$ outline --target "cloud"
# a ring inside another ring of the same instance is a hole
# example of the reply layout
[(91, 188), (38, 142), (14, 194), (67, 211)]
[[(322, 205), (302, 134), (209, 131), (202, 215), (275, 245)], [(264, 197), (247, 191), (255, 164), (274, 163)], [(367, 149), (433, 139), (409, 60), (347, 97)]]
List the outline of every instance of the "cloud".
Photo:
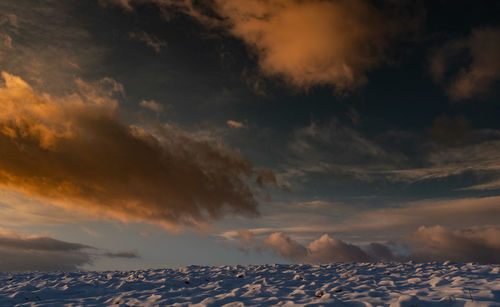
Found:
[[(286, 233), (302, 241), (311, 241), (323, 234), (327, 233), (347, 239), (353, 243), (365, 245), (371, 242), (390, 241), (397, 241), (402, 237), (408, 235), (421, 226), (431, 227), (437, 225), (452, 229), (469, 228), (487, 225), (497, 225), (500, 218), (500, 196), (489, 197), (450, 199), (432, 199), (413, 202), (409, 202), (386, 204), (387, 208), (373, 208), (373, 204), (347, 204), (320, 202), (321, 205), (304, 207), (304, 203), (274, 203), (266, 207), (272, 207), (275, 212), (267, 212), (260, 221), (260, 225), (265, 226), (247, 229), (252, 235), (261, 238), (276, 232)], [(230, 230), (219, 235), (231, 242), (241, 237), (240, 232)], [(274, 227), (268, 225), (280, 225)]]
[(431, 128), (430, 133), (434, 141), (438, 144), (448, 146), (452, 146), (461, 145), (466, 142), (470, 132), (468, 120), (463, 116), (457, 116), (453, 118), (443, 115), (435, 118), (433, 124)]
[(296, 177), (302, 177), (307, 174), (316, 173), (328, 173), (333, 179), (350, 177), (359, 180), (369, 181), (378, 176), (383, 176), (383, 173), (406, 166), (408, 159), (403, 153), (389, 151), (378, 143), (365, 137), (363, 134), (348, 126), (343, 125), (335, 118), (325, 124), (311, 122), (309, 126), (296, 128), (288, 145), (290, 153), (286, 162), (287, 168), (284, 173), (279, 174), (285, 182), (288, 177), (291, 181)]
[(133, 259), (140, 258), (139, 253), (138, 255), (137, 251), (123, 251), (121, 252), (107, 252), (103, 254), (105, 256), (109, 258), (118, 258)]
[[(495, 86), (500, 79), (500, 27), (485, 27), (473, 29), (468, 37), (453, 40), (449, 41), (435, 51), (431, 57), (430, 72), (435, 81), (444, 85), (449, 96), (455, 100), (461, 100), (477, 98), (481, 98), (489, 95), (495, 90)], [(470, 58), (464, 60), (464, 53)]]
[[(419, 135), (402, 132), (390, 132), (370, 138), (350, 126), (344, 125), (334, 118), (326, 123), (311, 122), (310, 125), (296, 128), (289, 139), (285, 163), (276, 171), (278, 180), (291, 186), (300, 184), (315, 174), (327, 174), (333, 181), (349, 179), (369, 182), (375, 180), (382, 180), (392, 183), (398, 182), (413, 183), (460, 175), (467, 172), (477, 174), (496, 174), (500, 172), (500, 130), (471, 130), (467, 120), (464, 116), (449, 117), (444, 115), (436, 118), (427, 135)], [(405, 147), (414, 149), (410, 152), (401, 149), (400, 143), (402, 139), (406, 142)]]
[(311, 242), (306, 247), (288, 236), (280, 232), (271, 233), (267, 238), (256, 238), (252, 232), (240, 230), (241, 242), (247, 246), (251, 246), (258, 251), (269, 250), (279, 256), (294, 262), (311, 263), (382, 261), (405, 261), (412, 260), (422, 262), (450, 260), (460, 262), (500, 263), (500, 227), (483, 227), (464, 230), (453, 230), (440, 226), (425, 227), (421, 226), (409, 236), (401, 238), (398, 243), (384, 244), (376, 242), (360, 246), (355, 245), (333, 238), (326, 234)]
[(449, 260), (465, 262), (500, 263), (500, 227), (490, 227), (476, 228), (465, 230), (450, 230), (440, 226), (432, 227), (421, 227), (414, 233), (410, 236), (410, 251), (413, 258), (419, 261), (442, 261)]
[(244, 41), (250, 49), (257, 54), (261, 71), (267, 75), (280, 77), (293, 86), (306, 89), (316, 85), (329, 85), (340, 91), (350, 90), (359, 86), (366, 82), (366, 72), (374, 68), (386, 59), (392, 40), (405, 31), (407, 25), (390, 10), (383, 10), (371, 5), (368, 1), (298, 1), (294, 0), (254, 1), (250, 2), (242, 0), (233, 1), (218, 0), (214, 9), (217, 13), (228, 21), (230, 33)]
[(156, 53), (160, 53), (162, 49), (166, 47), (167, 43), (164, 41), (151, 34), (145, 33), (147, 32), (141, 31), (143, 32), (130, 32), (129, 34), (129, 38), (146, 43), (146, 45), (153, 49)]
[(251, 216), (258, 215), (257, 202), (245, 178), (253, 175), (252, 164), (237, 152), (221, 145), (215, 146), (195, 140), (187, 133), (168, 125), (153, 127), (154, 132), (149, 132), (136, 126), (123, 124), (117, 114), (116, 88), (111, 91), (101, 83), (93, 84), (77, 81), (80, 91), (60, 98), (36, 92), (21, 78), (3, 72), (5, 83), (0, 89), (0, 186), (6, 189), (16, 191), (69, 209), (90, 212), (127, 221), (145, 221), (158, 223), (171, 230), (176, 230), (181, 226), (203, 227), (210, 221), (229, 213)]
[[(500, 217), (500, 196), (488, 197), (434, 200), (426, 200), (404, 204), (400, 207), (396, 208), (388, 208), (371, 210), (363, 212), (349, 220), (346, 224), (346, 231), (350, 227), (351, 230), (358, 229), (358, 230), (365, 229), (369, 231), (394, 230), (402, 233), (418, 227), (422, 225), (426, 226), (441, 225), (454, 228), (461, 227), (473, 227), (477, 225), (496, 225)], [(443, 221), (443, 217), (446, 217), (446, 221)]]
[(85, 265), (90, 264), (95, 260), (102, 257), (116, 257), (132, 259), (138, 257), (137, 253), (125, 252), (120, 252), (116, 253), (108, 252), (103, 253), (93, 247), (77, 243), (66, 242), (45, 236), (25, 236), (8, 229), (0, 228), (0, 271), (20, 271), (35, 270), (48, 271), (59, 270), (70, 271), (80, 269)]
[(462, 190), (478, 190), (482, 191), (487, 190), (495, 190), (500, 189), (500, 180), (496, 180), (482, 184), (475, 185), (468, 187), (460, 189)]
[(326, 233), (318, 239), (312, 242), (308, 246), (310, 262), (333, 262), (366, 261), (371, 258), (359, 247), (340, 240), (331, 238)]
[(393, 42), (414, 27), (418, 18), (411, 16), (405, 8), (392, 1), (383, 1), (377, 7), (369, 1), (359, 0), (345, 0), (329, 1), (313, 0), (309, 1), (291, 0), (254, 1), (238, 0), (217, 0), (200, 4), (187, 0), (181, 1), (159, 0), (133, 0), (127, 1), (101, 0), (102, 4), (120, 6), (126, 10), (131, 10), (134, 4), (154, 3), (164, 11), (180, 11), (194, 18), (210, 28), (223, 29), (229, 34), (243, 41), (251, 52), (257, 56), (260, 71), (267, 76), (280, 78), (292, 87), (306, 89), (319, 85), (333, 86), (338, 93), (348, 91), (365, 84), (367, 72), (387, 61)]
[(100, 0), (98, 1), (100, 5), (105, 7), (110, 6), (118, 6), (122, 8), (127, 11), (131, 11), (133, 10), (133, 6), (131, 4), (132, 1), (130, 0)]
[[(0, 2), (0, 64), (1, 70), (8, 71), (28, 81), (32, 87), (46, 92), (62, 94), (71, 91), (74, 85), (74, 76), (96, 71), (105, 57), (109, 47), (99, 43), (75, 17), (74, 4), (78, 1), (47, 1), (35, 7), (24, 1)], [(4, 37), (4, 49), (1, 45), (2, 41), (1, 32), (11, 38)]]
[(272, 250), (277, 254), (285, 258), (290, 259), (294, 261), (303, 261), (307, 256), (308, 252), (306, 248), (290, 238), (291, 237), (286, 236), (281, 233), (277, 232), (269, 235), (270, 236), (263, 241), (263, 246)]
[(253, 246), (257, 251), (269, 250), (284, 258), (295, 262), (310, 263), (341, 262), (364, 261), (371, 259), (371, 257), (359, 247), (340, 240), (331, 238), (326, 234), (310, 243), (307, 247), (294, 240), (288, 236), (280, 232), (271, 233), (268, 237), (261, 239), (255, 237), (251, 231), (241, 230), (237, 232), (240, 240), (245, 244), (249, 246)]
[(226, 122), (229, 127), (234, 128), (243, 128), (244, 126), (244, 124), (240, 122), (232, 120), (229, 120)]
[(77, 214), (69, 208), (64, 208), (51, 205), (47, 202), (37, 197), (34, 197), (8, 189), (0, 188), (0, 224), (6, 227), (14, 227), (38, 225), (58, 225), (72, 223), (79, 223), (97, 219), (96, 215), (89, 212), (80, 212)]
[(142, 107), (149, 109), (158, 113), (161, 113), (163, 110), (163, 106), (159, 103), (153, 100), (142, 100), (139, 105)]
[(256, 182), (260, 187), (263, 187), (267, 185), (273, 185), (277, 186), (278, 184), (276, 177), (274, 173), (271, 169), (261, 169), (257, 171), (257, 175)]

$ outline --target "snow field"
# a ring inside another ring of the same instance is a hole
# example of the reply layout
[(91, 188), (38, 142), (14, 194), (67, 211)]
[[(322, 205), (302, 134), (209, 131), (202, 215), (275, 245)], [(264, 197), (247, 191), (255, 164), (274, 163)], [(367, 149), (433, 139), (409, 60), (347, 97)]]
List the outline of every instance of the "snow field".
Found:
[(500, 265), (490, 265), (451, 263), (408, 263), (340, 263), (320, 265), (275, 265), (223, 266), (217, 267), (195, 266), (167, 269), (153, 269), (122, 272), (118, 271), (98, 272), (56, 272), (0, 273), (0, 306), (77, 306), (81, 305), (148, 306), (333, 306), (500, 306)]

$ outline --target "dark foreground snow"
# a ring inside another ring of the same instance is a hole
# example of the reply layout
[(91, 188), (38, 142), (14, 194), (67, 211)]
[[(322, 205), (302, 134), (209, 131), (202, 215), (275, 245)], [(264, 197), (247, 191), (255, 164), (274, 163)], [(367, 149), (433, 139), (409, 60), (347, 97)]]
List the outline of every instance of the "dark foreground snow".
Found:
[(144, 306), (172, 305), (177, 306), (193, 305), (200, 306), (262, 306), (275, 305), (296, 306), (300, 305), (323, 306), (500, 306), (500, 265), (460, 264), (456, 263), (402, 264), (383, 264), (359, 263), (353, 264), (310, 265), (265, 265), (212, 267), (194, 266), (171, 269), (142, 270), (123, 272), (116, 271), (108, 272), (0, 273), (0, 306), (22, 305), (31, 306), (123, 305)]

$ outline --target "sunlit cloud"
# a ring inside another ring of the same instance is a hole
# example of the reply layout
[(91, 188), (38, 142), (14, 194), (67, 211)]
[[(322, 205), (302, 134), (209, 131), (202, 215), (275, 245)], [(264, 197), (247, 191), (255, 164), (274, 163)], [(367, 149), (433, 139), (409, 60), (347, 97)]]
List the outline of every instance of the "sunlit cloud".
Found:
[(153, 100), (142, 100), (139, 104), (141, 107), (149, 109), (155, 112), (159, 113), (163, 112), (163, 105)]
[(113, 97), (124, 89), (109, 79), (92, 84), (77, 80), (80, 91), (63, 97), (55, 97), (37, 92), (20, 78), (4, 72), (5, 85), (0, 88), (0, 185), (4, 188), (35, 197), (71, 209), (82, 209), (127, 221), (145, 221), (158, 223), (171, 230), (176, 230), (182, 225), (203, 228), (209, 221), (231, 213), (253, 216), (257, 215), (257, 202), (245, 178), (253, 175), (252, 165), (237, 152), (221, 145), (216, 147), (194, 139), (188, 134), (167, 125), (156, 127), (154, 135), (136, 126), (129, 126), (121, 122), (117, 114), (118, 101)]
[[(120, 6), (127, 11), (132, 11), (135, 4), (154, 3), (165, 11), (174, 10), (180, 11), (194, 18), (210, 28), (223, 29), (231, 35), (242, 40), (247, 46), (249, 51), (258, 57), (260, 71), (266, 76), (280, 78), (292, 87), (306, 90), (314, 86), (321, 85), (331, 86), (339, 93), (349, 91), (362, 85), (367, 81), (366, 73), (387, 61), (394, 41), (414, 28), (418, 23), (419, 18), (411, 15), (402, 5), (398, 6), (395, 2), (384, 2), (379, 6), (372, 5), (369, 1), (359, 0), (321, 1), (275, 0), (271, 1), (219, 0), (199, 5), (190, 0), (179, 1), (163, 0), (131, 1), (99, 0), (103, 6)], [(218, 19), (207, 12), (207, 8), (217, 15)]]
[(426, 227), (422, 226), (408, 236), (402, 237), (398, 242), (384, 243), (374, 242), (360, 246), (348, 243), (325, 234), (312, 241), (307, 245), (302, 244), (281, 232), (274, 232), (263, 238), (256, 237), (250, 230), (239, 230), (236, 237), (243, 245), (240, 249), (245, 251), (249, 249), (254, 249), (259, 252), (270, 251), (283, 258), (293, 262), (310, 263), (377, 261), (405, 261), (412, 260), (424, 262), (433, 261), (443, 261), (447, 260), (465, 262), (500, 263), (500, 227), (480, 227), (464, 230), (454, 230), (439, 226)]
[(229, 127), (234, 128), (243, 128), (244, 126), (244, 124), (240, 122), (232, 120), (229, 120), (226, 122)]

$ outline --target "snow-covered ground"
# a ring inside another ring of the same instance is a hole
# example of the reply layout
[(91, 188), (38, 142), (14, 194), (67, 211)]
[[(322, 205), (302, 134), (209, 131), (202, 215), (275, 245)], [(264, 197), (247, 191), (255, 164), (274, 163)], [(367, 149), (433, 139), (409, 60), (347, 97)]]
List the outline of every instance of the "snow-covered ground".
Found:
[(0, 273), (0, 306), (23, 305), (38, 306), (112, 305), (155, 306), (159, 305), (236, 306), (300, 305), (333, 306), (500, 306), (500, 265), (445, 263), (420, 264), (408, 263), (399, 264), (369, 263), (317, 265), (264, 265), (212, 267), (194, 266), (170, 269), (157, 269), (122, 272), (118, 271), (104, 272)]

